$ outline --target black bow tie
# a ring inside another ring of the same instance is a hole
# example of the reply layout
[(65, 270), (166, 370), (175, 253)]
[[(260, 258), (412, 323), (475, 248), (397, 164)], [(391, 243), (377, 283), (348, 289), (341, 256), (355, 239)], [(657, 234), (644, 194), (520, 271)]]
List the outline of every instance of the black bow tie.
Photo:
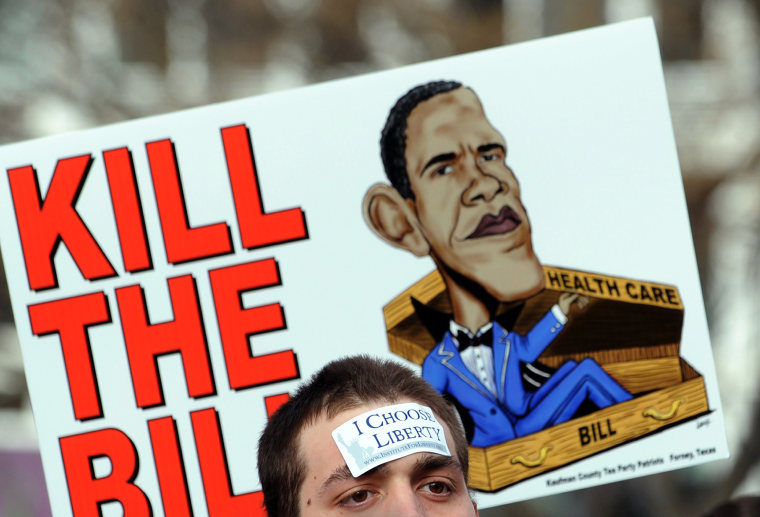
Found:
[(457, 335), (456, 338), (459, 345), (458, 349), (460, 353), (467, 349), (468, 347), (482, 345), (492, 347), (493, 337), (493, 329), (491, 328), (478, 336), (472, 337), (467, 333), (461, 330), (457, 331)]

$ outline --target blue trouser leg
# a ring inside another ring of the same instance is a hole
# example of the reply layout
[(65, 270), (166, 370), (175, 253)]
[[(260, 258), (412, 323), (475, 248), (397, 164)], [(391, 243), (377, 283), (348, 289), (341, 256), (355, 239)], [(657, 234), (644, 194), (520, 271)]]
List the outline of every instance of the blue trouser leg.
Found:
[(529, 412), (516, 423), (516, 430), (519, 437), (569, 420), (575, 414), (582, 403), (587, 399), (591, 400), (597, 407), (602, 408), (631, 399), (631, 395), (623, 388), (593, 360), (587, 358), (577, 364), (570, 361), (561, 367), (552, 377), (550, 381), (559, 374), (560, 378), (551, 384), (547, 383), (534, 394)]

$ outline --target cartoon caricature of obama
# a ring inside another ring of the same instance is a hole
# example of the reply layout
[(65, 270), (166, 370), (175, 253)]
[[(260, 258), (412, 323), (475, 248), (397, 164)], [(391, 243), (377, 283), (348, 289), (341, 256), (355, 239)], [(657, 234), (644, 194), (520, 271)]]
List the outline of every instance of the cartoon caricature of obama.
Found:
[(385, 241), (419, 256), (431, 256), (444, 281), (454, 314), (443, 339), (431, 350), (422, 364), (422, 376), (444, 395), (452, 396), (469, 415), (474, 426), (471, 445), (484, 448), (570, 420), (587, 399), (600, 408), (631, 399), (631, 395), (591, 359), (568, 361), (559, 367), (536, 392), (524, 389), (519, 364), (533, 362), (565, 326), (572, 304), (584, 305), (588, 299), (572, 293), (562, 293), (555, 305), (525, 337), (510, 331), (494, 320), (494, 311), (499, 302), (523, 301), (544, 288), (544, 271), (532, 248), (530, 222), (520, 199), (519, 184), (506, 162), (506, 141), (488, 121), (477, 95), (470, 89), (452, 81), (434, 81), (411, 89), (392, 107), (381, 135), (381, 156), (390, 183), (371, 186), (364, 198), (364, 215), (371, 228)]

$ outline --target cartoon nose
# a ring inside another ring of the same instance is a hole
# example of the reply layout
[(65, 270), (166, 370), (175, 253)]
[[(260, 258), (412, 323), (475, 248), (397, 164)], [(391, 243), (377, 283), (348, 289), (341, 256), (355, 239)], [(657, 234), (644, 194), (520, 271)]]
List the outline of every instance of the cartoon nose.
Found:
[(507, 190), (507, 185), (491, 174), (487, 172), (477, 163), (477, 159), (473, 159), (471, 163), (467, 166), (470, 182), (463, 194), (463, 201), (465, 205), (471, 205), (480, 202), (488, 202), (496, 195)]

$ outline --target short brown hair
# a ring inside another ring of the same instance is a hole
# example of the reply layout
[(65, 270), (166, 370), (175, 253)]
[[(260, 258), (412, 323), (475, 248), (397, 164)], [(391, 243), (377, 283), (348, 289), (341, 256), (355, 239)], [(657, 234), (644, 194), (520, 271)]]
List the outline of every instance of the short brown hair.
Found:
[(406, 397), (431, 408), (436, 416), (446, 423), (454, 442), (454, 451), (466, 480), (468, 468), (468, 446), (463, 427), (455, 410), (434, 388), (408, 368), (390, 360), (381, 360), (365, 356), (354, 356), (330, 362), (297, 390), (295, 395), (271, 417), (259, 441), (258, 458), (258, 467), (265, 505), (269, 517), (295, 517), (299, 515), (299, 493), (305, 474), (305, 465), (299, 450), (298, 441), (302, 430), (323, 415), (330, 418), (343, 411), (369, 403), (381, 401), (392, 403)]

